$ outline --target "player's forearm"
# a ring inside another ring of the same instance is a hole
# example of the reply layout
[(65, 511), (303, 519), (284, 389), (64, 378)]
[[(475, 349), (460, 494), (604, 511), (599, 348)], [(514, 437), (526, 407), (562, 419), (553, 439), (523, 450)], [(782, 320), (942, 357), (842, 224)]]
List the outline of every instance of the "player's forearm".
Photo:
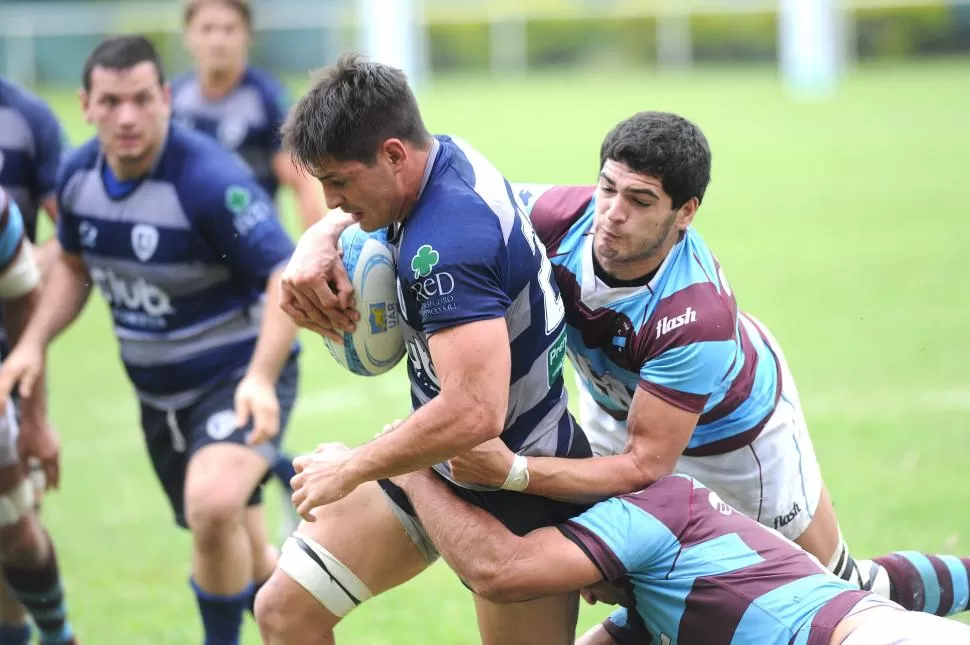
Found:
[(265, 307), (259, 337), (248, 370), (248, 374), (259, 376), (271, 382), (276, 381), (293, 348), (299, 330), (279, 306), (280, 278), (283, 268), (273, 272), (268, 280), (265, 298)]
[(440, 478), (426, 471), (403, 477), (398, 480), (414, 507), (433, 544), (453, 570), (475, 591), (481, 589), (494, 574), (505, 567), (518, 539), (491, 514), (464, 501), (452, 493)]
[(643, 463), (635, 454), (629, 452), (620, 455), (579, 459), (572, 459), (549, 457), (532, 457), (528, 458), (529, 484), (525, 492), (555, 499), (584, 503), (599, 501), (612, 496), (629, 493), (642, 489), (670, 473)]
[(395, 431), (381, 435), (374, 440), (357, 448), (349, 465), (351, 480), (361, 483), (416, 471), (447, 460), (501, 433), (501, 427), (495, 425), (492, 415), (479, 403), (473, 403), (466, 397), (449, 397), (445, 391), (416, 411)]
[(79, 259), (73, 263), (61, 252), (53, 263), (46, 282), (41, 289), (40, 301), (23, 334), (21, 342), (32, 343), (45, 347), (62, 331), (74, 321), (83, 309), (89, 295), (92, 285), (89, 277), (81, 265)]
[[(40, 288), (35, 288), (19, 298), (4, 301), (3, 312), (3, 320), (11, 345), (15, 346), (21, 339), (29, 321), (37, 310), (42, 297)], [(33, 388), (29, 397), (22, 397), (20, 407), (21, 418), (25, 421), (31, 421), (23, 424), (23, 428), (38, 428), (45, 422), (47, 413), (45, 378), (43, 371), (37, 376), (37, 382), (41, 386)]]

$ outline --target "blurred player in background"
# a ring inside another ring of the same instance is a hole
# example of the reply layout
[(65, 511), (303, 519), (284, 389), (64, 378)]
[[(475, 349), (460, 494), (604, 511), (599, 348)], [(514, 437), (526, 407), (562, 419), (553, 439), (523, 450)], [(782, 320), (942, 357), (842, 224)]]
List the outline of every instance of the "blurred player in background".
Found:
[[(256, 612), (262, 635), (269, 645), (307, 645), (334, 642), (333, 628), (355, 606), (418, 575), (436, 558), (404, 493), (385, 478), (434, 465), (440, 476), (450, 477), (445, 460), (499, 435), (515, 450), (526, 454), (589, 456), (588, 443), (569, 415), (562, 373), (565, 339), (562, 304), (551, 276), (551, 267), (528, 222), (516, 206), (503, 175), (463, 140), (429, 135), (403, 72), (349, 54), (323, 73), (296, 106), (283, 130), (287, 148), (322, 183), (329, 206), (346, 212), (332, 215), (369, 232), (389, 227), (388, 240), (398, 264), (400, 318), (408, 353), (413, 414), (395, 431), (351, 451), (298, 458), (293, 501), (306, 521), (283, 546), (279, 567), (258, 596)], [(475, 596), (480, 632), (485, 645), (573, 643), (579, 598), (574, 592), (504, 607)], [(525, 482), (512, 476), (498, 491), (450, 484), (461, 497), (488, 510), (517, 534), (562, 521), (584, 507), (517, 492)]]
[(98, 135), (67, 157), (58, 182), (60, 256), (53, 266), (37, 312), (0, 371), (0, 396), (5, 399), (17, 381), (24, 396), (37, 391), (48, 344), (79, 316), (95, 283), (110, 306), (123, 363), (139, 399), (146, 446), (179, 525), (189, 528), (193, 538), (191, 585), (197, 598), (208, 644), (237, 644), (243, 613), (251, 604), (257, 586), (275, 567), (276, 551), (267, 541), (260, 502), (261, 484), (278, 454), (278, 444), (296, 396), (298, 375), (296, 328), (275, 304), (280, 273), (293, 248), (269, 197), (238, 159), (209, 138), (170, 123), (170, 92), (155, 48), (142, 36), (126, 36), (105, 40), (90, 54), (83, 71), (82, 108)]
[[(580, 645), (644, 645), (648, 643), (691, 645), (789, 645), (797, 643), (820, 645), (956, 645), (970, 642), (970, 626), (925, 614), (908, 611), (886, 599), (858, 588), (832, 575), (817, 560), (775, 532), (734, 510), (698, 481), (683, 475), (667, 475), (643, 490), (600, 502), (584, 513), (556, 527), (541, 528), (517, 538), (490, 515), (456, 497), (430, 470), (392, 478), (409, 496), (434, 545), (468, 586), (478, 593), (499, 602), (515, 602), (582, 588), (588, 601), (624, 605), (608, 619), (581, 638)], [(970, 574), (970, 559), (958, 564)]]
[[(597, 459), (564, 460), (547, 457), (528, 458), (529, 494), (585, 502), (640, 489), (673, 472), (686, 473), (704, 482), (735, 508), (798, 543), (842, 578), (896, 600), (907, 609), (944, 614), (966, 611), (970, 587), (957, 558), (902, 552), (857, 564), (850, 554), (820, 472), (792, 376), (778, 344), (762, 325), (740, 311), (720, 264), (691, 224), (710, 181), (711, 154), (704, 134), (691, 122), (672, 114), (643, 112), (620, 123), (603, 141), (598, 186), (518, 186), (517, 193), (549, 254), (566, 309), (569, 355), (579, 377), (581, 421)], [(307, 259), (307, 275), (317, 274), (302, 291), (305, 311), (329, 313), (312, 322), (319, 331), (341, 317), (333, 304), (312, 300), (333, 284), (342, 290), (349, 287), (333, 240), (313, 232), (305, 238), (314, 249), (298, 249), (293, 260)], [(516, 456), (500, 441), (492, 441), (451, 461), (457, 480), (491, 486), (501, 483), (510, 472)]]
[[(65, 149), (65, 135), (54, 113), (40, 98), (0, 76), (0, 186), (18, 206), (23, 217), (26, 239), (36, 244), (38, 218), (41, 208), (55, 223), (57, 218), (55, 188), (57, 171)], [(0, 584), (0, 634), (28, 634), (27, 615), (25, 608)], [(37, 264), (42, 280), (58, 252), (56, 236), (52, 236), (44, 243), (34, 247), (34, 260)], [(5, 357), (9, 350), (4, 327), (0, 325), (0, 358)], [(33, 463), (28, 465), (36, 474), (42, 474)], [(11, 635), (10, 642), (21, 642)], [(8, 642), (0, 636), (0, 643)]]
[[(293, 191), (302, 226), (306, 228), (319, 220), (326, 210), (320, 185), (296, 169), (289, 156), (281, 151), (280, 129), (289, 108), (289, 100), (282, 84), (267, 72), (249, 65), (248, 55), (252, 40), (252, 9), (249, 0), (185, 0), (183, 10), (185, 44), (195, 62), (196, 69), (172, 80), (172, 110), (176, 121), (211, 136), (245, 160), (266, 192), (275, 199), (280, 184), (289, 186)], [(282, 535), (288, 537), (299, 521), (288, 499), (292, 492), (289, 483), (294, 473), (291, 458), (283, 453), (272, 468), (284, 491)]]
[[(37, 458), (43, 467), (47, 487), (57, 487), (59, 483), (59, 439), (47, 421), (46, 396), (42, 373), (38, 375), (39, 387), (19, 400), (19, 422), (13, 405), (5, 405), (0, 415), (0, 557), (4, 578), (12, 597), (8, 601), (6, 621), (0, 627), (0, 643), (7, 645), (26, 645), (31, 640), (31, 628), (14, 610), (13, 598), (18, 599), (38, 628), (43, 643), (52, 645), (76, 643), (67, 615), (64, 591), (53, 543), (37, 514), (35, 503), (42, 490), (36, 490), (25, 466), (28, 459)], [(40, 274), (19, 208), (0, 187), (0, 296), (4, 305), (4, 325), (15, 343), (36, 309), (40, 296)], [(5, 130), (0, 126), (0, 138)]]
[(281, 151), (280, 128), (290, 107), (284, 86), (267, 72), (249, 65), (248, 54), (252, 39), (252, 14), (250, 0), (185, 0), (184, 7), (185, 43), (195, 62), (196, 70), (172, 80), (172, 110), (176, 121), (212, 136), (229, 149), (239, 154), (252, 169), (259, 183), (270, 196), (275, 198), (280, 183), (293, 189), (304, 229), (318, 221), (326, 210), (320, 185), (297, 170), (288, 155)]

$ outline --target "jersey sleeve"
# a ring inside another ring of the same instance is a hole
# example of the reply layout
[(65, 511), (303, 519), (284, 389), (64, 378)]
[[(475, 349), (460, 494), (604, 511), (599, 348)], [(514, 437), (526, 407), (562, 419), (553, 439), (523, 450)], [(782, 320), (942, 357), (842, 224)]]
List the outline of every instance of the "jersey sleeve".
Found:
[(647, 525), (638, 516), (639, 512), (630, 503), (619, 498), (611, 498), (598, 503), (584, 513), (560, 526), (564, 535), (579, 546), (602, 572), (605, 578), (611, 582), (618, 582), (629, 572), (640, 568), (646, 564), (657, 547)]
[(275, 80), (264, 83), (264, 91), (267, 113), (272, 133), (271, 149), (274, 153), (282, 150), (282, 141), (281, 128), (292, 106), (292, 100), (289, 93), (283, 85)]
[(507, 253), (501, 230), (493, 213), (480, 213), (465, 214), (456, 227), (454, 219), (447, 224), (436, 217), (423, 222), (419, 230), (404, 230), (406, 245), (402, 245), (403, 252), (399, 258), (399, 274), (409, 297), (413, 300), (424, 331), (430, 333), (469, 322), (503, 317), (512, 303), (504, 287), (506, 272), (503, 264)]
[(30, 122), (35, 142), (35, 152), (33, 181), (37, 194), (42, 199), (54, 193), (57, 183), (57, 176), (66, 148), (66, 137), (62, 128), (53, 113), (47, 105), (40, 103), (37, 109), (32, 112)]
[(204, 190), (205, 196), (192, 210), (194, 219), (207, 241), (238, 278), (250, 288), (261, 291), (265, 289), (267, 280), (274, 270), (288, 260), (294, 249), (293, 242), (286, 232), (268, 195), (250, 176), (239, 173), (213, 173), (218, 178), (212, 178), (199, 190)]
[(660, 301), (645, 326), (645, 333), (651, 337), (651, 351), (641, 365), (639, 387), (673, 405), (688, 412), (701, 413), (717, 384), (730, 369), (739, 351), (736, 332), (736, 305), (723, 299), (713, 284), (699, 283), (688, 287)]
[(585, 214), (591, 204), (595, 187), (589, 186), (553, 185), (512, 183), (512, 191), (522, 209), (529, 218), (540, 240), (551, 255), (555, 254), (555, 250), (572, 225)]
[(57, 238), (61, 247), (67, 254), (80, 255), (82, 250), (79, 227), (79, 222), (70, 208), (65, 197), (69, 190), (68, 185), (74, 172), (70, 158), (65, 165), (59, 169), (56, 185), (56, 191), (58, 206), (58, 217), (56, 227)]

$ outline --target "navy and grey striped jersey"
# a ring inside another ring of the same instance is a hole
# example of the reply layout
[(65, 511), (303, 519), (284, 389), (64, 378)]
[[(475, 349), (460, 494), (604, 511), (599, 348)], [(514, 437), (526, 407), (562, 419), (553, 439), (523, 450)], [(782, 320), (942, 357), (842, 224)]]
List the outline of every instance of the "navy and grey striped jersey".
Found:
[(271, 199), (231, 153), (205, 136), (173, 124), (155, 166), (148, 175), (135, 182), (120, 182), (112, 176), (96, 138), (69, 155), (57, 186), (60, 215), (58, 235), (65, 252), (80, 255), (110, 307), (126, 370), (141, 399), (152, 406), (178, 408), (193, 402), (215, 383), (243, 372), (251, 357), (260, 327), (263, 295), (269, 275), (289, 257), (294, 246), (277, 218)]
[[(439, 136), (429, 160), (421, 195), (405, 222), (389, 235), (397, 256), (399, 297), (404, 317), (413, 405), (417, 408), (433, 399), (441, 390), (428, 348), (428, 337), (438, 331), (474, 321), (505, 318), (511, 345), (510, 395), (503, 440), (513, 451), (530, 456), (589, 456), (586, 438), (567, 412), (567, 396), (562, 377), (566, 340), (563, 304), (554, 281), (551, 266), (528, 219), (521, 212), (504, 177), (483, 156), (461, 140)], [(436, 468), (446, 478), (450, 474), (445, 463)]]
[(205, 133), (216, 139), (224, 146), (240, 155), (251, 168), (262, 187), (273, 198), (278, 188), (278, 180), (272, 168), (272, 159), (281, 149), (280, 127), (285, 119), (289, 103), (283, 86), (267, 72), (248, 67), (237, 86), (226, 96), (213, 101), (203, 94), (197, 74), (193, 72), (177, 77), (172, 84), (172, 107), (175, 120), (183, 125)]
[(54, 193), (58, 168), (64, 151), (65, 138), (62, 129), (50, 108), (38, 97), (24, 89), (0, 77), (0, 185), (19, 206), (23, 216), (28, 239), (36, 240), (37, 215), (43, 200)]

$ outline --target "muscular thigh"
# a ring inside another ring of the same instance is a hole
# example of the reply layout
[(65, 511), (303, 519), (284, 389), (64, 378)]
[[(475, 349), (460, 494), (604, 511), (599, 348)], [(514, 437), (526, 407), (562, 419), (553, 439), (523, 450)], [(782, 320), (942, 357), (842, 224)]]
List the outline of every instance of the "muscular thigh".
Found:
[(426, 558), (411, 540), (380, 487), (374, 482), (367, 482), (338, 502), (313, 510), (315, 521), (302, 523), (285, 545), (279, 566), (266, 590), (268, 606), (284, 615), (288, 624), (325, 631), (333, 628), (346, 613), (369, 598), (404, 583), (425, 569), (428, 564)]
[(533, 645), (539, 643), (546, 645), (571, 645), (574, 641), (578, 615), (579, 592), (510, 604), (497, 604), (476, 596), (475, 603), (481, 637), (483, 645)]

